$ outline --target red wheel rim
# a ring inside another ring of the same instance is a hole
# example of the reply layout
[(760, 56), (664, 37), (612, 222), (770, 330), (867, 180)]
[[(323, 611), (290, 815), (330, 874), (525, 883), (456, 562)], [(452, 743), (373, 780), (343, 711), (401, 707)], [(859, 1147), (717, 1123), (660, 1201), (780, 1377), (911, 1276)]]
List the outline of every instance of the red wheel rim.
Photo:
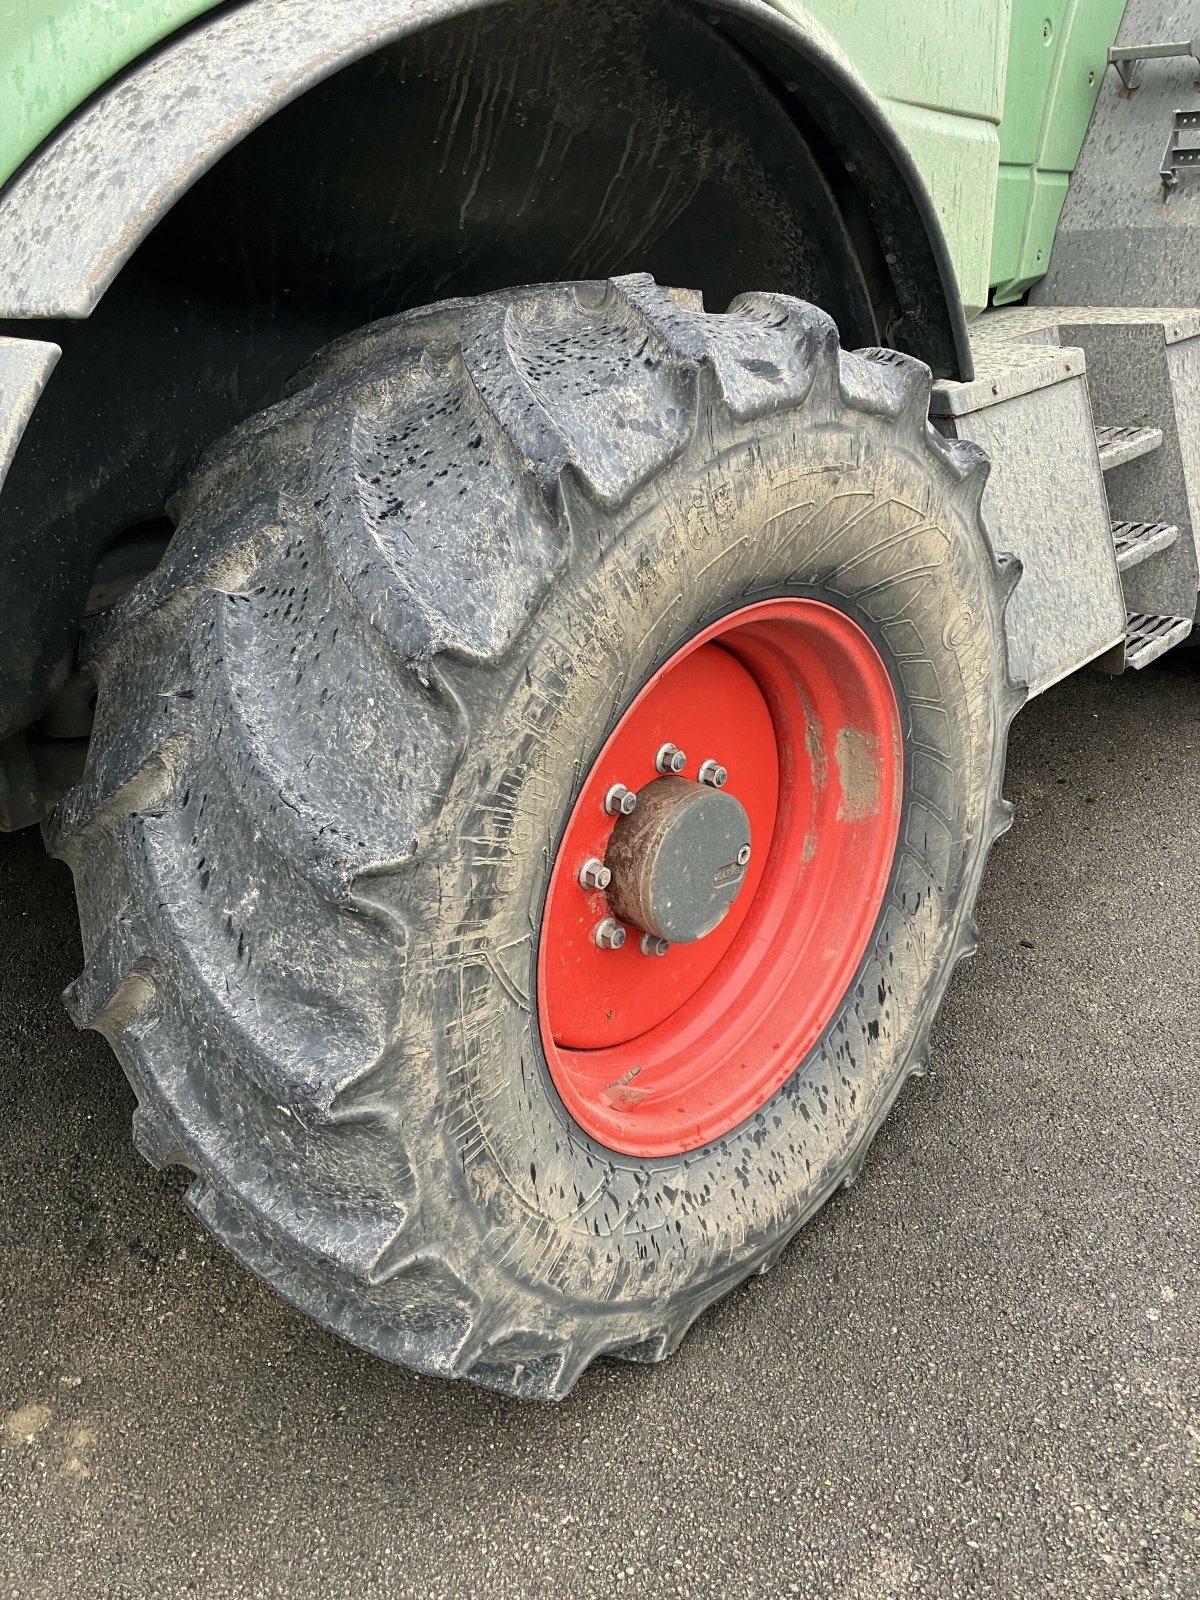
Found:
[[(813, 599), (777, 599), (736, 610), (695, 637), (655, 672), (623, 717), (592, 766), (566, 827), (551, 875), (539, 942), (538, 997), (541, 1036), (554, 1086), (576, 1122), (601, 1145), (632, 1156), (673, 1156), (705, 1145), (746, 1121), (784, 1083), (827, 1026), (855, 977), (878, 918), (894, 858), (903, 788), (903, 749), (898, 709), (889, 673), (867, 634), (845, 613)], [(589, 858), (603, 858), (616, 819), (605, 811), (605, 794), (618, 782), (637, 792), (656, 779), (655, 754), (671, 742), (688, 755), (683, 777), (695, 778), (704, 759), (719, 761), (751, 824), (752, 854), (740, 891), (721, 924), (703, 939), (672, 946), (665, 958), (644, 955), (634, 926), (621, 949), (601, 949), (594, 931), (612, 913), (604, 892), (581, 887), (579, 872)]]

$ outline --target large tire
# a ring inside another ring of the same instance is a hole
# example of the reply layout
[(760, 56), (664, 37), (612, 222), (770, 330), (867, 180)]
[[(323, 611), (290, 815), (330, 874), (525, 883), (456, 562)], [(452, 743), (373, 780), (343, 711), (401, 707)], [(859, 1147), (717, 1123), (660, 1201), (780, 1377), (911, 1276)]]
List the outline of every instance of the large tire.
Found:
[[(826, 316), (784, 296), (745, 295), (720, 317), (642, 278), (530, 289), (436, 307), (370, 327), (319, 356), (284, 400), (211, 451), (174, 507), (179, 528), (162, 566), (99, 627), (90, 650), (100, 696), (87, 774), (51, 819), (48, 842), (75, 872), (87, 965), (67, 997), (74, 1018), (109, 1037), (136, 1091), (135, 1140), (149, 1160), (193, 1169), (188, 1204), (246, 1265), (329, 1328), (391, 1360), (520, 1395), (561, 1397), (597, 1354), (660, 1360), (712, 1300), (769, 1264), (822, 1201), (851, 1177), (904, 1080), (923, 1066), (931, 1024), (956, 962), (975, 941), (971, 914), (989, 846), (1007, 824), (1001, 786), (1008, 723), (1021, 698), (1007, 678), (1001, 615), (1017, 566), (992, 554), (979, 517), (986, 460), (927, 425), (928, 370), (891, 352), (842, 353)], [(536, 934), (555, 844), (587, 766), (641, 682), (679, 644), (749, 594), (819, 595), (852, 616), (888, 663), (900, 711), (907, 778), (889, 889), (859, 973), (818, 1043), (764, 1107), (727, 1135), (683, 1156), (639, 1160), (601, 1147), (567, 1116), (546, 1072), (535, 1013)]]

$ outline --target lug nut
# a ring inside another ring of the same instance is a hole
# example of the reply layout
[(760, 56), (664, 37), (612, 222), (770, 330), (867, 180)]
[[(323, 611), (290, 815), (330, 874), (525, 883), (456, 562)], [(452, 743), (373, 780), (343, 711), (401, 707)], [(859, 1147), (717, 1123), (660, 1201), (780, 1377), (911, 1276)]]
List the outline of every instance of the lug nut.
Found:
[(739, 849), (737, 856), (737, 863), (743, 867), (747, 865), (751, 856), (751, 848), (748, 843)]
[(624, 785), (619, 783), (613, 785), (608, 791), (605, 797), (604, 806), (605, 811), (612, 815), (630, 815), (637, 807), (637, 796)]
[(585, 861), (579, 872), (579, 881), (582, 888), (592, 890), (603, 890), (607, 888), (611, 880), (611, 871), (597, 858), (592, 857)]
[(626, 941), (627, 935), (626, 930), (616, 919), (609, 917), (598, 923), (594, 931), (595, 944), (602, 949), (611, 950), (620, 949)]
[(665, 956), (671, 947), (668, 940), (643, 932), (640, 942), (641, 953), (645, 956), (654, 956), (658, 957)]
[(714, 759), (707, 759), (701, 765), (698, 772), (698, 778), (700, 782), (719, 789), (726, 784), (728, 777), (727, 769)]
[(669, 742), (662, 745), (656, 755), (654, 764), (659, 773), (665, 775), (677, 775), (685, 769), (687, 759), (685, 753), (674, 744)]

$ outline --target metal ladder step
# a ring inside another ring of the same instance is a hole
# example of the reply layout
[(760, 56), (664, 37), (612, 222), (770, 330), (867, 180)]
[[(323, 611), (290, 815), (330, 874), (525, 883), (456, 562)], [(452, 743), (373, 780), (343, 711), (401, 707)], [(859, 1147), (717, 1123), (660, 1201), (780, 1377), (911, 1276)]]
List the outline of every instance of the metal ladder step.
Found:
[(1192, 57), (1200, 67), (1200, 36), (1186, 40), (1138, 45), (1117, 45), (1108, 49), (1108, 63), (1115, 66), (1126, 94), (1135, 92), (1139, 85), (1141, 74), (1141, 65), (1143, 61)]
[(1178, 644), (1190, 634), (1193, 624), (1191, 619), (1168, 616), (1155, 616), (1142, 613), (1130, 613), (1127, 620), (1127, 632), (1125, 648), (1125, 665), (1127, 669), (1139, 670)]
[(1163, 436), (1160, 428), (1131, 425), (1097, 425), (1095, 430), (1099, 460), (1102, 471), (1106, 471), (1158, 449), (1162, 443)]
[(1112, 530), (1118, 569), (1122, 571), (1134, 566), (1178, 541), (1180, 531), (1176, 525), (1163, 523), (1126, 521), (1112, 522)]

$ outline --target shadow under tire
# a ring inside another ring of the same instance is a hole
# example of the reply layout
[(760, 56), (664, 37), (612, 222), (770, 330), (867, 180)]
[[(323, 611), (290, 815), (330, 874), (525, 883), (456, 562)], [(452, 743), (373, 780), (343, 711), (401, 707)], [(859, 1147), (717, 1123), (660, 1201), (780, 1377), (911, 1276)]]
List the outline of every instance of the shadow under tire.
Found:
[[(892, 351), (843, 352), (824, 314), (787, 296), (745, 294), (720, 316), (642, 277), (530, 288), (432, 307), (366, 328), (317, 356), (282, 401), (211, 449), (171, 508), (178, 528), (163, 563), (93, 633), (88, 661), (100, 693), (87, 772), (47, 825), (48, 845), (74, 869), (87, 965), (66, 998), (75, 1020), (108, 1036), (136, 1092), (135, 1139), (150, 1161), (190, 1167), (193, 1211), (247, 1266), (325, 1326), (390, 1360), (522, 1396), (560, 1398), (597, 1355), (661, 1360), (711, 1301), (773, 1262), (794, 1232), (857, 1168), (900, 1086), (924, 1061), (930, 1028), (956, 962), (974, 946), (973, 908), (988, 850), (1009, 819), (1001, 794), (1007, 727), (1022, 697), (1007, 678), (1002, 613), (1018, 567), (993, 554), (979, 516), (986, 459), (928, 425), (929, 371)], [(894, 691), (899, 737), (894, 857), (861, 961), (816, 1039), (749, 1116), (702, 1146), (667, 1155), (624, 1154), (584, 1132), (554, 1087), (537, 1011), (539, 932), (558, 843), (592, 764), (647, 680), (691, 640), (751, 603), (789, 598), (835, 609), (870, 640)]]

